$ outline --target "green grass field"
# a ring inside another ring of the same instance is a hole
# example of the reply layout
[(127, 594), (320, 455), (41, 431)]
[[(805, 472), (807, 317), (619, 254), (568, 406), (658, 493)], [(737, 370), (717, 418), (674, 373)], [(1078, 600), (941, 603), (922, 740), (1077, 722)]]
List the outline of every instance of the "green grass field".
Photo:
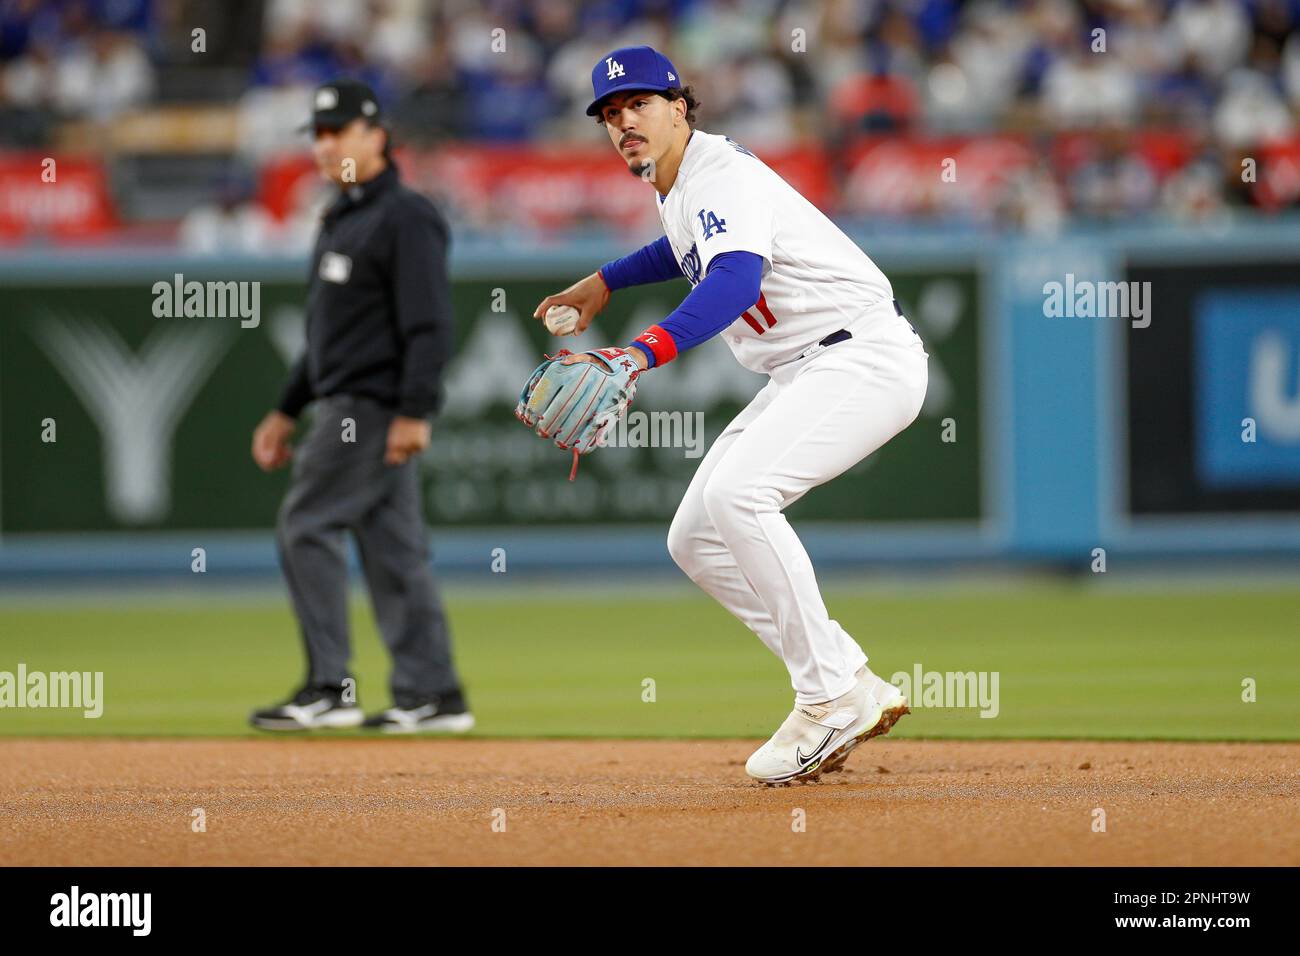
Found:
[[(831, 613), (865, 645), (877, 673), (887, 678), (898, 671), (997, 671), (1000, 714), (981, 719), (976, 709), (918, 709), (896, 731), (900, 736), (946, 738), (1101, 738), (1291, 740), (1300, 739), (1300, 590), (1219, 591), (1185, 588), (1131, 593), (1062, 584), (982, 591), (959, 589), (864, 593), (840, 586), (827, 591)], [(764, 737), (790, 708), (791, 695), (783, 667), (753, 636), (706, 598), (685, 590), (635, 599), (609, 594), (496, 598), (486, 591), (448, 595), (459, 660), (483, 736)], [(104, 671), (105, 708), (99, 720), (69, 710), (0, 708), (0, 735), (246, 735), (248, 709), (280, 699), (297, 684), (303, 670), (294, 622), (285, 602), (265, 598), (250, 602), (131, 598), (67, 602), (55, 596), (0, 604), (0, 671)], [(387, 706), (387, 661), (364, 601), (354, 601), (355, 668), (362, 702), (369, 710)], [(1242, 702), (1243, 679), (1257, 683), (1257, 702)], [(654, 680), (655, 701), (642, 701), (644, 680)]]

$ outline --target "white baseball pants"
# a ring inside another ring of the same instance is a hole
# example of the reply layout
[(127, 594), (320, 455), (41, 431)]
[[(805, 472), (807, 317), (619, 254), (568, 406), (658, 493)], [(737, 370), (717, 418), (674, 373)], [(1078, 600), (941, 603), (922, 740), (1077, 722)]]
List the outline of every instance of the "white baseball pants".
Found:
[(685, 573), (747, 626), (786, 664), (798, 703), (811, 704), (833, 700), (853, 688), (855, 671), (868, 659), (861, 647), (827, 612), (809, 557), (781, 510), (812, 489), (836, 477), (884, 445), (918, 417), (927, 386), (927, 353), (909, 323), (894, 313), (892, 302), (885, 302), (849, 328), (854, 336), (772, 370), (769, 382), (724, 430), (702, 461), (673, 519), (668, 536), (668, 550)]

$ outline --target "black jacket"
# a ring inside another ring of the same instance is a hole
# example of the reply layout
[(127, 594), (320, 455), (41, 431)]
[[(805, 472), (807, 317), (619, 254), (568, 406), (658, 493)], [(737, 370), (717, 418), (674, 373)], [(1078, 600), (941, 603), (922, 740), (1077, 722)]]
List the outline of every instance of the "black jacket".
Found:
[(325, 213), (314, 251), (307, 298), (305, 354), (295, 363), (278, 408), (293, 418), (314, 398), (337, 394), (363, 395), (376, 399), (408, 417), (423, 418), (436, 411), (441, 402), (440, 376), (454, 349), (454, 323), (446, 263), (450, 235), (444, 218), (428, 199), (404, 186), (391, 163), (382, 174), (365, 183), (347, 187)]

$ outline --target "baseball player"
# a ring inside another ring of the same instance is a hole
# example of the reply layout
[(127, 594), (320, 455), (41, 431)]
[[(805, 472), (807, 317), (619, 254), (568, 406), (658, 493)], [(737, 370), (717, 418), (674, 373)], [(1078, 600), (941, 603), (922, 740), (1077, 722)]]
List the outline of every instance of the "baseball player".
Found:
[(694, 129), (696, 98), (667, 57), (648, 46), (616, 49), (592, 69), (593, 100), (586, 112), (602, 124), (629, 171), (651, 183), (665, 236), (540, 302), (535, 318), (563, 305), (579, 313), (572, 334), (581, 334), (619, 288), (685, 277), (693, 288), (677, 309), (622, 348), (566, 356), (563, 363), (625, 361), (636, 363), (631, 378), (662, 366), (712, 336), (721, 335), (743, 367), (769, 375), (769, 382), (724, 430), (701, 463), (671, 523), (667, 549), (684, 572), (746, 625), (785, 663), (795, 692), (794, 708), (775, 734), (750, 757), (745, 768), (753, 778), (773, 786), (840, 770), (852, 748), (891, 727), (909, 708), (900, 690), (870, 672), (863, 649), (827, 612), (809, 557), (783, 513), (783, 508), (859, 463), (916, 419), (927, 387), (927, 352), (898, 305), (887, 277), (841, 230), (748, 150), (726, 137)]

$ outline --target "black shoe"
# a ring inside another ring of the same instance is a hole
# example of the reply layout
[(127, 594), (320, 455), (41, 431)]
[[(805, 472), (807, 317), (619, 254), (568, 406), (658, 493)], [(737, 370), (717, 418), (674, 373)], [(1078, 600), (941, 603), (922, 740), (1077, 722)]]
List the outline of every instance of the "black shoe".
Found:
[(388, 733), (465, 733), (473, 728), (474, 720), (460, 692), (440, 696), (435, 696), (418, 700), (403, 700), (396, 702), (394, 707), (366, 719), (362, 726)]
[(353, 728), (361, 726), (364, 718), (360, 707), (354, 702), (343, 701), (343, 691), (338, 688), (323, 688), (307, 686), (300, 690), (291, 700), (276, 706), (254, 711), (250, 716), (250, 723), (255, 727), (266, 730), (290, 731), (323, 728)]

